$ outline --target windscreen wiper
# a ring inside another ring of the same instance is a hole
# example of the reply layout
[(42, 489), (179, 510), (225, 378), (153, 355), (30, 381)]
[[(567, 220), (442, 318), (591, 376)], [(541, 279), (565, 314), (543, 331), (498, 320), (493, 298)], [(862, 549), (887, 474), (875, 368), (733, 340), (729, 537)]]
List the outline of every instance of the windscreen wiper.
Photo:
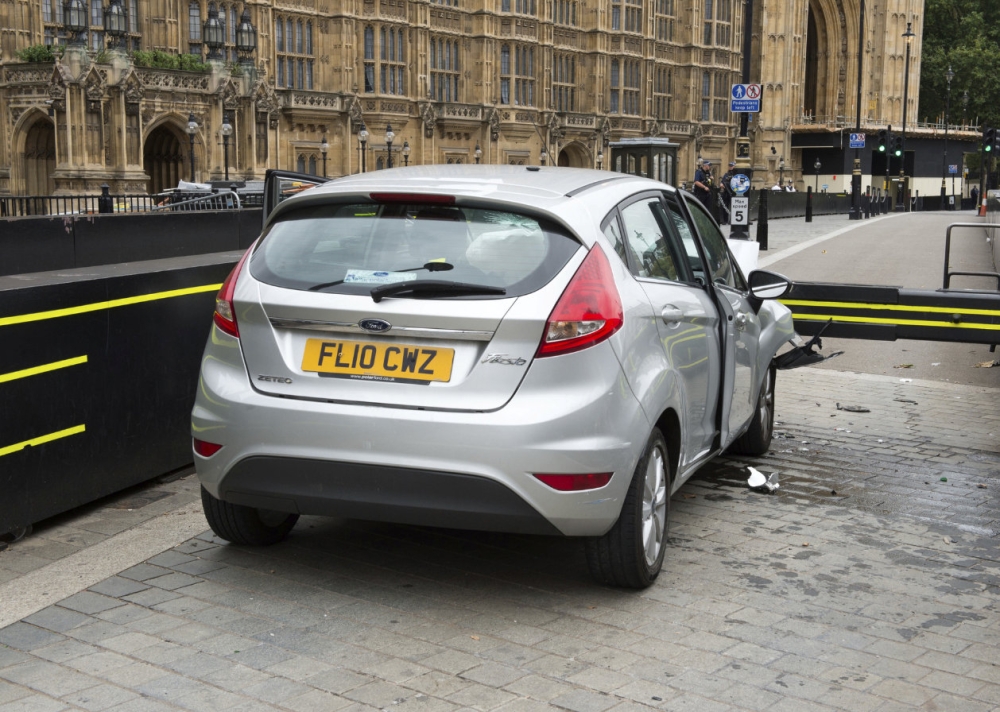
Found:
[[(397, 272), (407, 272), (425, 269), (432, 272), (439, 271), (446, 271), (455, 268), (452, 264), (445, 262), (429, 262), (419, 267), (409, 268), (402, 270), (393, 270)], [(318, 284), (309, 288), (308, 291), (319, 291), (333, 286), (337, 286), (344, 283), (346, 279), (344, 279)]]
[(388, 296), (410, 292), (425, 295), (455, 296), (460, 294), (477, 295), (506, 295), (506, 288), (457, 282), (437, 280), (415, 280), (382, 285), (372, 289), (370, 293), (372, 298), (376, 303)]

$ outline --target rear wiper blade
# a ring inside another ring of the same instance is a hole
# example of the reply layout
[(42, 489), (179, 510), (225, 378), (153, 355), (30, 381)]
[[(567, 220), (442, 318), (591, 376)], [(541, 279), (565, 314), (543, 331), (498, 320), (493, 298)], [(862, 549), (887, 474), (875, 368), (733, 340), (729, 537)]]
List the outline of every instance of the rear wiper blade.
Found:
[(506, 295), (506, 288), (439, 280), (416, 280), (383, 285), (373, 288), (370, 293), (373, 300), (377, 303), (387, 296), (410, 292), (415, 292), (448, 296), (460, 294)]
[[(446, 271), (455, 268), (451, 263), (434, 261), (425, 264), (419, 267), (415, 267), (402, 270), (394, 270), (398, 272), (407, 272), (425, 269), (429, 271)], [(333, 281), (319, 284), (309, 287), (307, 291), (319, 291), (333, 286), (337, 286), (344, 283), (346, 279), (340, 279)]]

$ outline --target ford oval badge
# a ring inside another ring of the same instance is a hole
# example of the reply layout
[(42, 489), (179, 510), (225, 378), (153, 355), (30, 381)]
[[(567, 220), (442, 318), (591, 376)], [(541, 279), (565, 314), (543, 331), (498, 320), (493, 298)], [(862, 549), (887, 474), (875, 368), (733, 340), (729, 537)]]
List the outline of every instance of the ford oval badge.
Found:
[(363, 319), (358, 322), (359, 327), (366, 331), (375, 333), (386, 332), (392, 328), (390, 323), (384, 320), (371, 318), (367, 319)]

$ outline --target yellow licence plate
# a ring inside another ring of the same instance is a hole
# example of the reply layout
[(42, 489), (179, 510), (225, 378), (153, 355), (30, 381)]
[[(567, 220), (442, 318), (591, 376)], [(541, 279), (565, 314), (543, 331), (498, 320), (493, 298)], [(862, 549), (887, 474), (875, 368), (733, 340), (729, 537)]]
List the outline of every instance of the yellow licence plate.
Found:
[(433, 381), (449, 382), (454, 358), (454, 349), (417, 346), (392, 342), (373, 342), (341, 340), (307, 339), (301, 368), (305, 371), (315, 372), (330, 376), (366, 380), (393, 382), (425, 383)]

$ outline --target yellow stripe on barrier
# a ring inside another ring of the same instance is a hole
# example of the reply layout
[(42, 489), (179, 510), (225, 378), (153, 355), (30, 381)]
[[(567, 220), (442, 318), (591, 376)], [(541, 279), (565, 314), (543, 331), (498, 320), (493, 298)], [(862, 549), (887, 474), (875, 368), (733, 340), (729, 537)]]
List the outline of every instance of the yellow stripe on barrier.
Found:
[(11, 445), (6, 447), (0, 448), (0, 456), (4, 456), (21, 450), (30, 446), (37, 446), (63, 438), (85, 432), (85, 425), (81, 424), (76, 426)]
[(778, 300), (786, 306), (806, 306), (832, 308), (877, 310), (933, 313), (964, 314), (982, 316), (1000, 316), (1000, 310), (964, 308), (903, 305), (877, 304), (846, 302), (811, 301), (791, 299), (785, 300)]
[(85, 355), (25, 369), (4, 374), (0, 374), (0, 383), (16, 380), (68, 367), (85, 363), (88, 361), (88, 357)]
[(958, 323), (942, 321), (897, 319), (870, 317), (859, 317), (838, 315), (804, 314), (793, 313), (793, 320), (798, 321), (828, 321), (832, 319), (834, 323), (852, 323), (890, 325), (901, 325), (946, 328), (956, 328), (1000, 331), (1000, 324), (970, 323)]
[(0, 327), (80, 314), (170, 298), (219, 290), (223, 286), (219, 283), (166, 291), (93, 303), (79, 306), (21, 315), (0, 318)]

